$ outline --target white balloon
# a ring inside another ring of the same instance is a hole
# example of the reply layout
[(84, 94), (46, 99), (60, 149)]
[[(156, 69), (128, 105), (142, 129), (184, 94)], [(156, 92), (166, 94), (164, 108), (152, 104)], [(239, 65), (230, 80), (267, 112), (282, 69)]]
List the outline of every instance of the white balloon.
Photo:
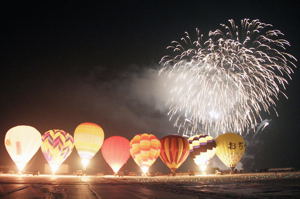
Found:
[(22, 171), (31, 158), (33, 157), (38, 150), (41, 145), (41, 135), (39, 131), (33, 127), (24, 125), (20, 125), (12, 128), (7, 131), (5, 138), (5, 142), (4, 142), (6, 149), (8, 152), (10, 156), (17, 166), (20, 172), (21, 171)]

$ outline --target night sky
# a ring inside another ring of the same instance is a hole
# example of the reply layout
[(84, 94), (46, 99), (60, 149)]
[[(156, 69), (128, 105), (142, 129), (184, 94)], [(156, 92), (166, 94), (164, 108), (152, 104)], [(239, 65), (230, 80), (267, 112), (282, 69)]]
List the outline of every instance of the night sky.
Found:
[[(8, 129), (16, 125), (25, 124), (36, 127), (41, 133), (53, 128), (64, 129), (72, 134), (76, 126), (82, 122), (94, 122), (102, 126), (107, 137), (114, 135), (121, 135), (131, 139), (136, 133), (151, 132), (159, 137), (176, 132), (166, 115), (167, 111), (155, 96), (159, 94), (152, 86), (151, 76), (158, 67), (158, 63), (162, 56), (168, 53), (164, 48), (173, 40), (179, 40), (185, 31), (193, 32), (197, 26), (204, 33), (217, 28), (219, 23), (225, 23), (227, 19), (239, 20), (244, 18), (257, 19), (274, 25), (275, 29), (281, 30), (292, 45), (288, 51), (299, 60), (300, 44), (300, 6), (288, 1), (273, 2), (261, 1), (239, 1), (235, 3), (211, 1), (204, 2), (199, 1), (179, 2), (152, 1), (138, 2), (100, 3), (74, 3), (70, 1), (43, 3), (15, 2), (1, 6), (0, 57), (1, 74), (0, 87), (0, 140), (4, 141), (4, 136)], [(273, 167), (291, 167), (300, 168), (299, 150), (300, 126), (300, 96), (299, 92), (300, 73), (296, 68), (286, 92), (288, 100), (281, 96), (277, 106), (279, 117), (274, 114), (264, 117), (272, 120), (270, 125), (251, 143), (250, 156), (253, 160), (250, 169), (257, 169)], [(3, 144), (0, 148), (0, 165), (11, 165), (12, 162)], [(99, 152), (93, 163), (95, 171), (108, 169)], [(37, 156), (30, 162), (29, 166), (40, 168), (45, 162), (40, 151)], [(74, 151), (68, 162), (75, 162), (79, 168), (78, 155)], [(162, 167), (160, 161), (153, 166)], [(135, 165), (131, 159), (128, 167)]]

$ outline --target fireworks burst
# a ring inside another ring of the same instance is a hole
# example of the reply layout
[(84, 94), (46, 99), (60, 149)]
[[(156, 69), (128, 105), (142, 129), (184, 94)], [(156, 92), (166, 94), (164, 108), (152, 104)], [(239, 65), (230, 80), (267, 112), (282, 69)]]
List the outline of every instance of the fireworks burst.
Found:
[(207, 36), (201, 34), (196, 28), (196, 40), (192, 40), (187, 31), (180, 41), (174, 41), (166, 48), (172, 51), (171, 54), (163, 57), (160, 62), (163, 66), (159, 73), (167, 76), (168, 81), (173, 83), (167, 85), (168, 91), (170, 96), (168, 100), (169, 112), (170, 119), (174, 121), (174, 125), (184, 134), (190, 135), (199, 132), (217, 135), (217, 134), (230, 131), (242, 133), (247, 128), (253, 128), (262, 120), (260, 116), (262, 111), (269, 113), (272, 109), (277, 113), (275, 107), (280, 93), (285, 96), (284, 91), (288, 83), (287, 79), (291, 79), (291, 75), (295, 66), (296, 58), (286, 52), (286, 47), (290, 46), (289, 41), (282, 39), (283, 35), (279, 30), (272, 29), (272, 25), (255, 20), (243, 19), (239, 25), (235, 24), (234, 20), (229, 20), (229, 24), (220, 24), (220, 28), (214, 31), (210, 31)]

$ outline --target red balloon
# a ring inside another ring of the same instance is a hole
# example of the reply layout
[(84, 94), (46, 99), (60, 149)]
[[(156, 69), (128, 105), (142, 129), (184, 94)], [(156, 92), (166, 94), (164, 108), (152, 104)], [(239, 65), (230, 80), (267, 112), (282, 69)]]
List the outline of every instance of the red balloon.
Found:
[(161, 148), (160, 157), (163, 162), (167, 165), (173, 174), (175, 173), (176, 169), (180, 167), (182, 163), (186, 160), (189, 154), (189, 144), (188, 140), (183, 137), (176, 135), (169, 135), (164, 137), (160, 140), (161, 142)]
[(130, 150), (129, 140), (123, 137), (119, 136), (113, 136), (106, 139), (103, 144), (101, 150), (103, 156), (108, 165), (111, 167), (115, 174), (116, 173), (117, 173), (122, 166), (126, 163), (130, 156), (129, 148)]

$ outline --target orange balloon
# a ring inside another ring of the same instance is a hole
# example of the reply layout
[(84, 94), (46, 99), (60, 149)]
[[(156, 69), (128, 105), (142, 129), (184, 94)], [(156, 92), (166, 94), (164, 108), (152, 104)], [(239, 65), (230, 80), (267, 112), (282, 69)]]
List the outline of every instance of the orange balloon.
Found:
[(153, 134), (149, 134), (145, 133), (143, 134), (139, 134), (133, 137), (131, 141), (130, 142), (130, 153), (132, 157), (134, 160), (144, 173), (148, 173), (147, 172), (149, 168), (156, 160), (160, 154), (161, 144), (159, 140)]

